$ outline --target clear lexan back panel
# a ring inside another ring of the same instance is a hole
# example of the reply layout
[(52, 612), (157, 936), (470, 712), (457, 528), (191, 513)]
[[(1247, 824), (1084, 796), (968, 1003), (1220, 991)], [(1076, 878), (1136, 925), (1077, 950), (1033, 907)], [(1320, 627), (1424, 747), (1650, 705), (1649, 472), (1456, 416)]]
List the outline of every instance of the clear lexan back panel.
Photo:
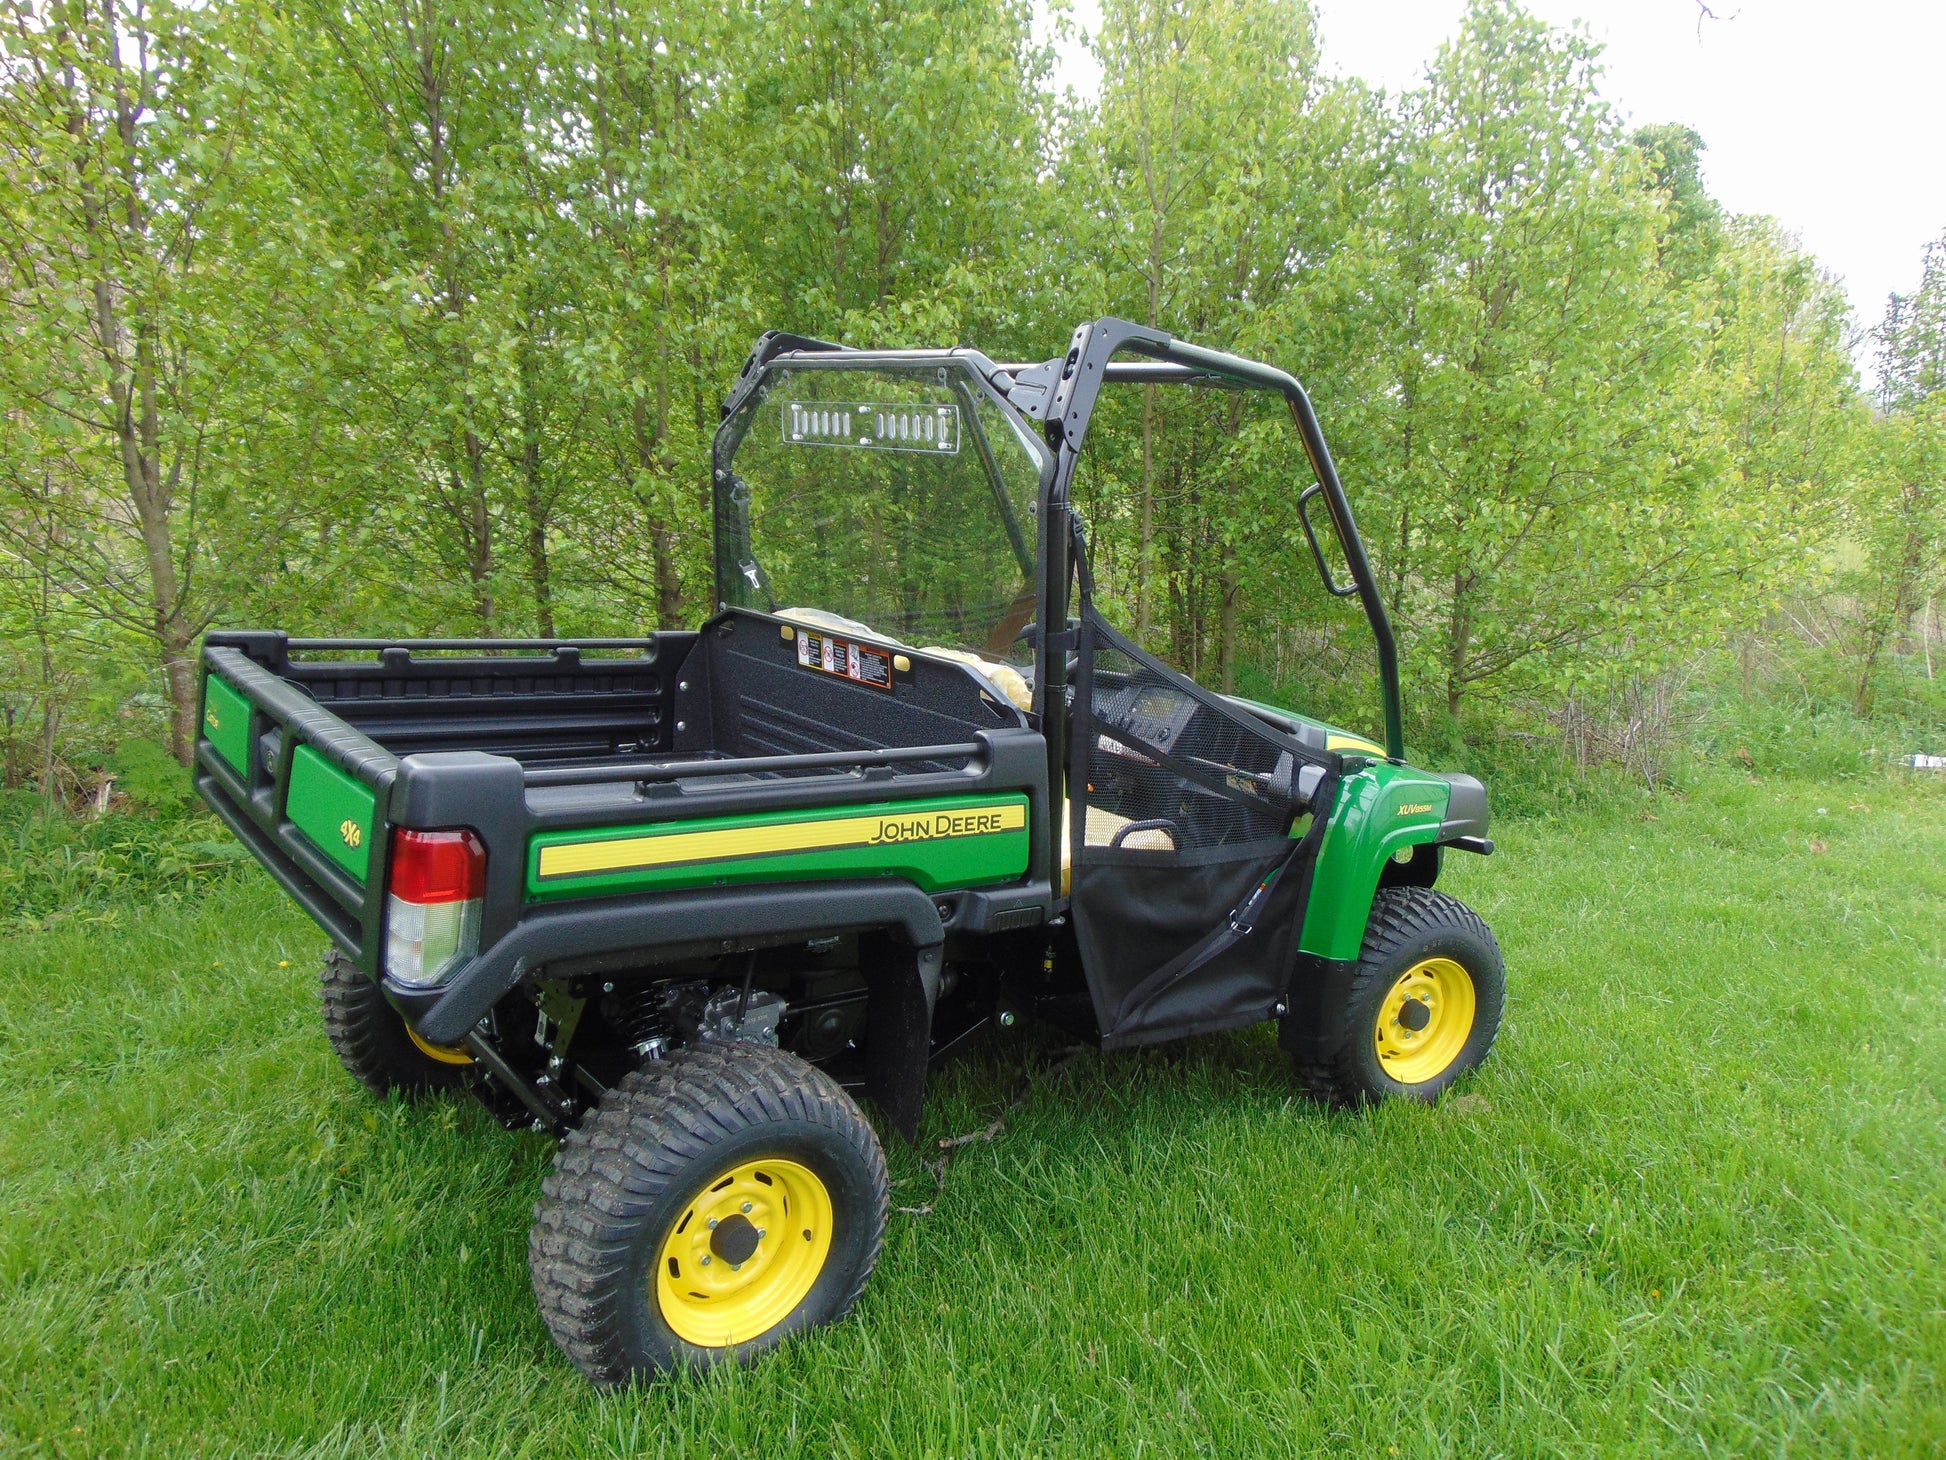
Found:
[(729, 602), (766, 611), (817, 609), (872, 634), (921, 648), (940, 646), (1023, 663), (1032, 655), (1022, 633), (1033, 621), (1040, 531), (1036, 511), (1045, 448), (1021, 431), (962, 366), (907, 366), (775, 370), (740, 411), (729, 477), (717, 483), (719, 574)]

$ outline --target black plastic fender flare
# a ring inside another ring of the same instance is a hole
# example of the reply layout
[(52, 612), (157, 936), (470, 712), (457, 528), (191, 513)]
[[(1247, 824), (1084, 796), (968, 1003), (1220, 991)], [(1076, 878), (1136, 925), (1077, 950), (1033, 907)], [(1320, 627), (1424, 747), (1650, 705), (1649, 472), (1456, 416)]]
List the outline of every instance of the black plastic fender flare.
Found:
[(926, 1027), (918, 1042), (921, 1081), (944, 930), (934, 899), (909, 882), (889, 880), (856, 881), (712, 888), (534, 907), (517, 925), (461, 970), (426, 1008), (426, 991), (383, 984), (397, 1007), (425, 1009), (414, 1022), (419, 1034), (430, 1043), (455, 1046), (525, 974), (554, 960), (590, 955), (669, 949), (718, 941), (731, 948), (742, 940), (792, 935), (809, 938), (851, 931), (890, 931), (905, 947), (933, 955), (911, 960)]

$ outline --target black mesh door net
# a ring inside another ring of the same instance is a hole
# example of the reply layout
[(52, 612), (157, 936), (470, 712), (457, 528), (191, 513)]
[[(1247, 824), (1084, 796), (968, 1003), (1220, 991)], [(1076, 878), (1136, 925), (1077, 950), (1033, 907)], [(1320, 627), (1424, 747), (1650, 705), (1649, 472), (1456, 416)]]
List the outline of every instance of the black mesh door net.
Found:
[(1074, 549), (1081, 583), (1081, 617), (1072, 701), (1068, 826), (1073, 921), (1104, 1042), (1110, 1048), (1244, 1025), (1270, 1017), (1285, 996), (1315, 859), (1337, 780), (1338, 756), (1307, 747), (1166, 667), (1106, 623), (1095, 607), (1084, 542), (1077, 526)]

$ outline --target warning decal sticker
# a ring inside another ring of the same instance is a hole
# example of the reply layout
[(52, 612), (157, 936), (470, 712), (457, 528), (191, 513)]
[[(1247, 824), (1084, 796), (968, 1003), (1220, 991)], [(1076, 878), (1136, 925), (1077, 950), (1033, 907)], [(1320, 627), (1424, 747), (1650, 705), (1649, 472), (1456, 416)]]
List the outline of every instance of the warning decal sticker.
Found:
[(892, 651), (875, 645), (864, 644), (822, 632), (800, 629), (796, 633), (797, 659), (801, 666), (846, 678), (857, 683), (889, 692), (893, 689)]

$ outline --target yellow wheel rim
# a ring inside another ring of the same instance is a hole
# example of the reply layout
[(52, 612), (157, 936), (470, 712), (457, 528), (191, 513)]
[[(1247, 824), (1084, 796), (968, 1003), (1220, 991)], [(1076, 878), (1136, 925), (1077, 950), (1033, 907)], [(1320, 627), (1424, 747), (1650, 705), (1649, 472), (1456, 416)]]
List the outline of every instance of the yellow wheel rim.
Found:
[(1375, 1043), (1381, 1069), (1392, 1079), (1406, 1085), (1422, 1084), (1440, 1076), (1458, 1059), (1473, 1030), (1477, 1001), (1472, 979), (1461, 965), (1448, 958), (1428, 958), (1416, 964), (1397, 980), (1383, 1000), (1375, 1033)]
[(428, 1057), (440, 1063), (451, 1065), (469, 1065), (474, 1063), (473, 1057), (462, 1048), (435, 1045), (425, 1040), (408, 1024), (405, 1031), (415, 1047)]
[(657, 1258), (654, 1291), (664, 1320), (681, 1339), (701, 1347), (723, 1347), (755, 1339), (785, 1320), (809, 1294), (827, 1261), (833, 1234), (833, 1206), (824, 1182), (805, 1166), (783, 1159), (761, 1159), (741, 1164), (710, 1182), (675, 1220)]

